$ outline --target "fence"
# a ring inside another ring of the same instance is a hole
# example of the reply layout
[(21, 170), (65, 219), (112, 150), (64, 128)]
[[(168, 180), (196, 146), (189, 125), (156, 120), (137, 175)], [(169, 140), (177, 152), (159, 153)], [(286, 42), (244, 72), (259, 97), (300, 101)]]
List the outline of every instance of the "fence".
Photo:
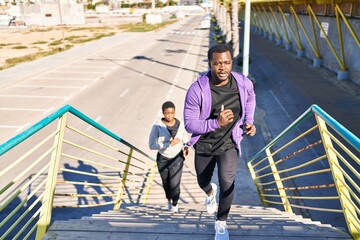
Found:
[(0, 239), (25, 239), (32, 238), (41, 239), (45, 234), (50, 224), (53, 208), (76, 208), (112, 205), (114, 209), (120, 209), (121, 204), (133, 204), (146, 203), (148, 197), (156, 167), (154, 159), (72, 107), (67, 105), (62, 108), (0, 146), (0, 153), (2, 164), (8, 166), (0, 171)]
[(248, 161), (250, 172), (259, 192), (262, 202), (266, 205), (282, 206), (286, 212), (302, 214), (326, 223), (328, 216), (325, 212), (331, 214), (340, 214), (346, 223), (348, 230), (355, 240), (360, 238), (360, 211), (359, 164), (360, 166), (359, 156), (360, 140), (315, 104), (308, 109), (308, 110), (258, 153)]

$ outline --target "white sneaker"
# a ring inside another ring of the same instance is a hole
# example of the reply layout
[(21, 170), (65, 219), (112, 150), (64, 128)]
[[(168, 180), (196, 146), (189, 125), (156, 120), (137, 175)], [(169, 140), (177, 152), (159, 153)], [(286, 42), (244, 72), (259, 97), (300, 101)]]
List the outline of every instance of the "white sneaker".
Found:
[(214, 214), (217, 208), (216, 196), (217, 192), (217, 185), (213, 183), (211, 183), (212, 188), (213, 192), (213, 195), (209, 196), (206, 195), (205, 203), (206, 209), (209, 214)]
[(215, 240), (229, 240), (229, 233), (228, 233), (226, 221), (219, 221), (218, 219), (215, 223)]
[(178, 207), (178, 205), (174, 206), (172, 204), (171, 211), (171, 212), (176, 213), (178, 213), (179, 212)]

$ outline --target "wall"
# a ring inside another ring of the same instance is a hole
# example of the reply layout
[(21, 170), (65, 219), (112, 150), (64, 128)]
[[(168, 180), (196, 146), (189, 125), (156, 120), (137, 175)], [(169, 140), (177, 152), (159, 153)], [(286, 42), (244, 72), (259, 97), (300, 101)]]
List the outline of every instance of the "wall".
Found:
[[(345, 57), (346, 68), (349, 73), (349, 79), (360, 85), (360, 48), (342, 19), (341, 22), (341, 26)], [(341, 70), (340, 66), (325, 38), (320, 37), (320, 29), (314, 20), (316, 37), (318, 41), (320, 55), (323, 61), (322, 66), (336, 73)], [(320, 23), (324, 22), (328, 23), (328, 36), (334, 48), (336, 53), (340, 59), (342, 58), (340, 48), (336, 17), (318, 16)], [(311, 59), (315, 58), (314, 52), (304, 33), (299, 24), (298, 27), (302, 44), (304, 49), (305, 57)], [(314, 38), (308, 15), (298, 15), (314, 46), (315, 44)], [(360, 18), (352, 18), (348, 20), (354, 31), (359, 37), (360, 29)], [(298, 46), (294, 37), (288, 27), (288, 33), (291, 43), (291, 49), (295, 51), (299, 50)], [(290, 24), (292, 29), (296, 32), (292, 15), (287, 14), (287, 19)], [(281, 28), (279, 28), (284, 48), (286, 41)], [(252, 29), (259, 33), (259, 29), (253, 27)], [(277, 15), (279, 21), (281, 22), (281, 16)], [(275, 37), (271, 40), (276, 41)], [(275, 29), (273, 25), (271, 25), (273, 29)], [(270, 36), (267, 36), (270, 41)]]

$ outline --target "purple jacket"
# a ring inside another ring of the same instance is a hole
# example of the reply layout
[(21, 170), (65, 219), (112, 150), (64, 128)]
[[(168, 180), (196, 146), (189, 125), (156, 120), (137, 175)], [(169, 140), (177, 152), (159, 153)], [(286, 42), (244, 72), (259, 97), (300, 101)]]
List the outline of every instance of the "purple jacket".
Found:
[[(211, 97), (211, 93), (208, 75), (208, 72), (198, 78), (189, 88), (186, 95), (184, 107), (184, 123), (186, 131), (192, 134), (191, 138), (187, 145), (190, 146), (194, 145), (198, 140), (202, 134), (213, 131), (219, 127), (217, 119), (209, 119), (212, 104)], [(256, 103), (253, 83), (241, 73), (231, 72), (236, 81), (240, 95), (240, 101), (242, 109), (242, 114), (232, 130), (232, 138), (235, 143), (236, 148), (241, 152), (240, 143), (242, 139), (243, 131), (243, 123), (249, 123), (253, 124)]]

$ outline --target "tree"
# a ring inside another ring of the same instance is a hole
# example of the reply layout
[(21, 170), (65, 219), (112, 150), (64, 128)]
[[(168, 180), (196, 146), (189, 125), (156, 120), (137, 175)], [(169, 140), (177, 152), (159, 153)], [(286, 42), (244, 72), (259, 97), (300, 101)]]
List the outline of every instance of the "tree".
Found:
[(239, 54), (240, 45), (239, 42), (239, 30), (238, 11), (238, 0), (232, 0), (231, 8), (232, 16), (232, 35), (233, 51), (234, 59), (238, 60)]

